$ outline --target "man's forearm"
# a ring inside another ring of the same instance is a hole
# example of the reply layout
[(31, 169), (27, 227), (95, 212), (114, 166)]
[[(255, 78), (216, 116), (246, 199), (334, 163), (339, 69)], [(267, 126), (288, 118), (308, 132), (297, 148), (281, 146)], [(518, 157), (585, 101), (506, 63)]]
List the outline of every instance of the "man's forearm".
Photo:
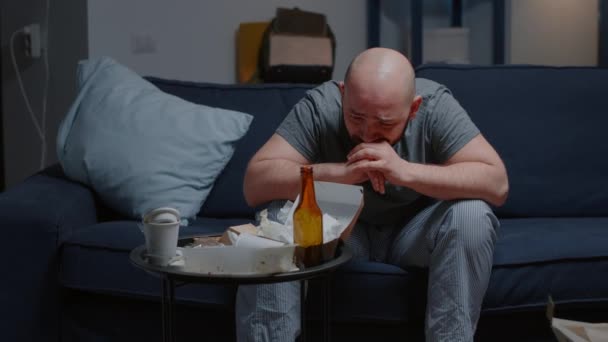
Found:
[(409, 163), (406, 162), (403, 185), (408, 187), (420, 193), (437, 199), (446, 200), (469, 198), (482, 199), (494, 205), (499, 206), (503, 204), (507, 197), (508, 183), (504, 173), (498, 167), (478, 162), (465, 162), (444, 166)]
[[(300, 164), (289, 160), (279, 159), (254, 161), (249, 166), (246, 173), (244, 181), (244, 192), (247, 203), (251, 206), (256, 206), (274, 200), (285, 199), (294, 200), (300, 191)], [(323, 163), (325, 164), (313, 164), (313, 174), (315, 180), (337, 182), (343, 183), (347, 181), (344, 174), (344, 164)]]

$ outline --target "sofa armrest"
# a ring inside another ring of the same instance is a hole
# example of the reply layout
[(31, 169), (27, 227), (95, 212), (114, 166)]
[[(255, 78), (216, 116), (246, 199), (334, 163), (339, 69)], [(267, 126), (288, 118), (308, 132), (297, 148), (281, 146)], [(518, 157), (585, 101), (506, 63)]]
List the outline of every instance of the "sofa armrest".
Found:
[(58, 244), (70, 236), (74, 229), (93, 224), (97, 222), (97, 211), (94, 193), (86, 186), (69, 180), (65, 177), (59, 165), (54, 165), (10, 188), (0, 195), (0, 224), (4, 227), (3, 234), (7, 237), (36, 238), (37, 234), (51, 235), (56, 237), (55, 242)]
[(0, 258), (4, 261), (3, 272), (10, 280), (0, 284), (0, 302), (5, 310), (0, 309), (0, 313), (5, 319), (0, 323), (3, 339), (12, 341), (23, 340), (33, 341), (40, 340), (58, 340), (61, 312), (58, 274), (60, 267), (58, 260), (61, 243), (71, 236), (73, 230), (97, 223), (97, 212), (94, 193), (83, 185), (67, 180), (59, 166), (55, 165), (0, 193), (0, 221), (1, 235)]

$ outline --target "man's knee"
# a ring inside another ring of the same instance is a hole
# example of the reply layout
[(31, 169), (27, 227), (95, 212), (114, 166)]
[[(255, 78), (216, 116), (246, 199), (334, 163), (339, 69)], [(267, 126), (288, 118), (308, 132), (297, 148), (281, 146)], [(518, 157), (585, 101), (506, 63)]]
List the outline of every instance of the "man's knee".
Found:
[(498, 220), (487, 203), (481, 200), (458, 200), (449, 202), (449, 208), (451, 220), (450, 228), (456, 236), (457, 242), (464, 248), (470, 251), (477, 251), (483, 247), (493, 247), (496, 237), (496, 230), (499, 225)]

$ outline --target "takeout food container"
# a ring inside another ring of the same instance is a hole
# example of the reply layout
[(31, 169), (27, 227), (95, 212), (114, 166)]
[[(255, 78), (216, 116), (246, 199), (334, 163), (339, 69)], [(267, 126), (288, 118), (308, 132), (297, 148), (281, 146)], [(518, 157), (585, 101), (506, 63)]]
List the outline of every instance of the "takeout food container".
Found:
[[(270, 239), (253, 235), (252, 227), (248, 225), (226, 228), (236, 233), (248, 235), (243, 243), (243, 246), (219, 246), (192, 248), (181, 248), (184, 258), (183, 271), (211, 274), (231, 274), (238, 275), (285, 272), (297, 269), (293, 262), (296, 245), (292, 244), (286, 245)], [(323, 244), (323, 258), (328, 261), (334, 257), (339, 241), (348, 238), (363, 207), (363, 190), (361, 186), (348, 185), (336, 183), (315, 181), (315, 190), (317, 202), (323, 213), (327, 213), (338, 221), (340, 236)], [(218, 240), (224, 243), (230, 243), (225, 235)], [(291, 218), (297, 203), (297, 199), (289, 214)]]

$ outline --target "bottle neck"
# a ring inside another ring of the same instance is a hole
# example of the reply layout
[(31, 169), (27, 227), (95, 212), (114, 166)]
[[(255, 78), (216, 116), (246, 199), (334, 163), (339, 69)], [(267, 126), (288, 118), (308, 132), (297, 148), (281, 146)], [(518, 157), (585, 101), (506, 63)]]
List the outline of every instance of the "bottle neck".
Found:
[(314, 206), (316, 204), (315, 195), (314, 183), (312, 167), (302, 167), (301, 172), (301, 200), (302, 204)]

